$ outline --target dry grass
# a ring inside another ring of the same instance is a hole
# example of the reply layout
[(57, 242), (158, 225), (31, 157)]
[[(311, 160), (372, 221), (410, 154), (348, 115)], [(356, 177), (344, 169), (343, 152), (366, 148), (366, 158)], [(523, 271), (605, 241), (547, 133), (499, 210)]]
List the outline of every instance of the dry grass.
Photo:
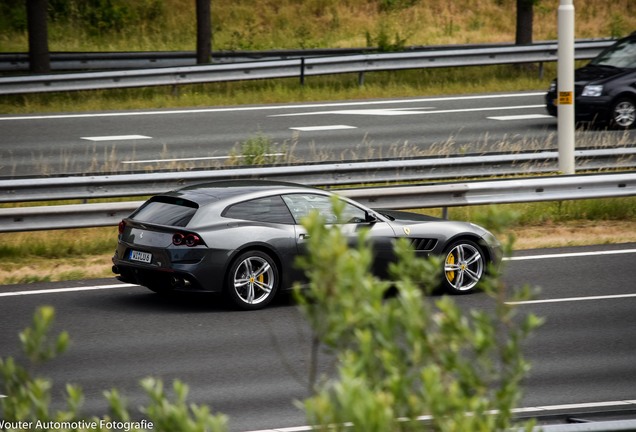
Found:
[(515, 249), (527, 249), (590, 245), (627, 243), (636, 242), (636, 221), (590, 221), (584, 220), (565, 223), (548, 223), (537, 226), (526, 226), (516, 228), (510, 231), (516, 236)]
[[(389, 1), (373, 0), (235, 0), (231, 2), (212, 2), (213, 40), (215, 50), (259, 50), (289, 48), (360, 47), (377, 44), (378, 38), (385, 37), (391, 43), (402, 41), (407, 45), (428, 45), (514, 42), (516, 0), (421, 0), (406, 8), (381, 8)], [(122, 28), (102, 29), (98, 34), (84, 22), (51, 22), (49, 26), (50, 49), (54, 51), (68, 51), (193, 50), (196, 42), (194, 0), (154, 0), (144, 4), (160, 4), (161, 12), (150, 21), (139, 19)], [(577, 38), (620, 36), (636, 28), (636, 3), (632, 0), (588, 0), (575, 5)], [(557, 1), (541, 1), (534, 7), (534, 40), (557, 39)], [(0, 33), (0, 51), (26, 51), (28, 44), (27, 31), (7, 31)], [(127, 5), (132, 14), (142, 12), (143, 6), (132, 2)]]
[(46, 282), (72, 280), (112, 277), (111, 266), (111, 258), (112, 254), (104, 254), (90, 256), (83, 258), (31, 258), (27, 260), (20, 260), (14, 261), (10, 260), (4, 261), (0, 265), (0, 285), (16, 284), (38, 282)]

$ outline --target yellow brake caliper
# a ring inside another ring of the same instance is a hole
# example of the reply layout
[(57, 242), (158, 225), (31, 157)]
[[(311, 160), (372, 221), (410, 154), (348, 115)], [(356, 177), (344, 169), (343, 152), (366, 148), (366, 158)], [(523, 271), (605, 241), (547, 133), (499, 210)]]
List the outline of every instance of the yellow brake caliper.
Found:
[[(451, 265), (455, 263), (455, 258), (453, 253), (450, 253), (447, 257), (446, 263), (447, 265)], [(452, 282), (453, 281), (455, 276), (455, 272), (453, 271), (448, 271), (447, 273), (446, 271), (447, 279)]]

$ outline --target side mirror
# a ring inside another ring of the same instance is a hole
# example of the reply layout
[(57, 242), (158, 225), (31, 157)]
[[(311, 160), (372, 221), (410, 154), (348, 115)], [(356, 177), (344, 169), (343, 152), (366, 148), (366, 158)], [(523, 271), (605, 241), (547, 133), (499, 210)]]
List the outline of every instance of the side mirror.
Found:
[(365, 214), (365, 222), (368, 223), (372, 224), (378, 222), (379, 220), (377, 216), (373, 213), (367, 212)]

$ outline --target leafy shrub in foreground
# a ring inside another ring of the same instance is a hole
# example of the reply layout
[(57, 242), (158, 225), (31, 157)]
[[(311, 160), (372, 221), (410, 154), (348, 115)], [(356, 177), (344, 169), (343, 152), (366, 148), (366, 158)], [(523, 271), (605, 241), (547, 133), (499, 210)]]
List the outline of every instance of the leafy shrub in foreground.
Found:
[[(326, 226), (321, 216), (315, 214), (306, 220), (309, 256), (299, 261), (310, 278), (309, 289), (296, 291), (300, 306), (311, 324), (316, 340), (335, 352), (338, 360), (337, 378), (324, 378), (316, 387), (316, 394), (303, 403), (309, 421), (321, 430), (392, 431), (396, 430), (475, 431), (506, 431), (512, 426), (512, 411), (520, 397), (520, 382), (530, 367), (521, 354), (521, 342), (542, 322), (535, 315), (517, 317), (515, 309), (505, 302), (529, 298), (531, 292), (527, 287), (516, 293), (509, 293), (496, 276), (486, 280), (481, 288), (493, 300), (487, 309), (466, 311), (451, 297), (424, 292), (421, 286), (436, 287), (441, 264), (438, 259), (420, 260), (406, 242), (397, 242), (398, 261), (391, 269), (395, 283), (379, 280), (370, 274), (372, 255), (363, 230), (360, 234), (358, 247), (351, 249), (337, 226)], [(428, 423), (416, 421), (422, 415), (431, 416)]]

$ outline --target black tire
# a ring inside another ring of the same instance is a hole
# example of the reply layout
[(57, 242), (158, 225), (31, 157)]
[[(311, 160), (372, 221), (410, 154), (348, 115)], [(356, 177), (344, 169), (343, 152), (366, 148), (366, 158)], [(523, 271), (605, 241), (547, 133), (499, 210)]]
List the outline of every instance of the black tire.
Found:
[(226, 281), (226, 294), (230, 301), (238, 308), (244, 310), (254, 310), (263, 308), (269, 304), (275, 296), (279, 285), (279, 276), (278, 269), (274, 260), (266, 253), (259, 251), (247, 251), (238, 256), (233, 262), (229, 269)]
[(470, 240), (458, 240), (449, 245), (445, 250), (443, 255), (444, 265), (442, 280), (443, 288), (448, 292), (454, 294), (464, 294), (474, 292), (486, 273), (487, 265), (485, 256), (482, 247)]
[(634, 99), (626, 97), (623, 97), (614, 102), (611, 109), (609, 119), (610, 127), (618, 129), (631, 129), (635, 127), (636, 123), (636, 103)]

